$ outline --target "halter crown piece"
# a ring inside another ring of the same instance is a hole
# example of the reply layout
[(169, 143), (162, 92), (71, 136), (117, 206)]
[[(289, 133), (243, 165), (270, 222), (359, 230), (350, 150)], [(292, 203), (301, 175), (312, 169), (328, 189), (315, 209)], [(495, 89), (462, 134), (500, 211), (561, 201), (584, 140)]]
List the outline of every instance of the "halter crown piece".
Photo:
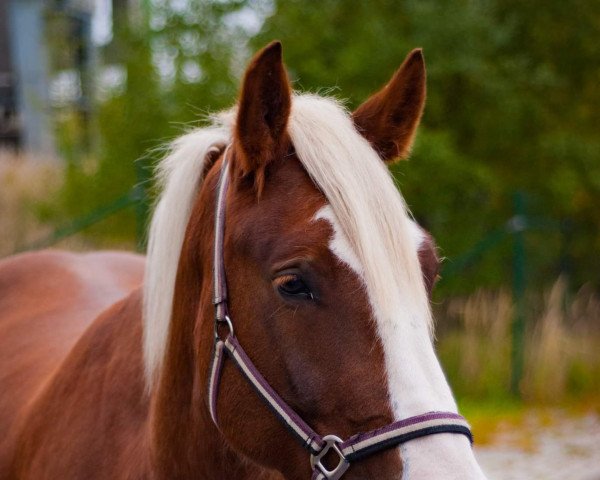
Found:
[[(210, 413), (214, 423), (218, 426), (216, 409), (221, 372), (226, 355), (235, 363), (241, 373), (252, 386), (257, 394), (298, 441), (310, 454), (310, 463), (312, 470), (312, 480), (340, 479), (351, 464), (365, 457), (420, 437), (440, 433), (455, 433), (465, 435), (472, 444), (473, 440), (469, 425), (463, 417), (455, 413), (447, 412), (429, 412), (401, 420), (371, 431), (354, 435), (344, 441), (333, 434), (322, 436), (313, 430), (272, 388), (247, 355), (234, 334), (233, 323), (228, 314), (228, 307), (223, 248), (225, 221), (225, 212), (226, 194), (229, 183), (228, 146), (225, 150), (218, 186), (215, 217), (214, 266), (215, 342), (209, 379), (208, 400)], [(338, 458), (338, 464), (332, 469), (328, 469), (321, 461), (330, 450), (336, 453)], [(226, 329), (227, 334), (219, 334)]]

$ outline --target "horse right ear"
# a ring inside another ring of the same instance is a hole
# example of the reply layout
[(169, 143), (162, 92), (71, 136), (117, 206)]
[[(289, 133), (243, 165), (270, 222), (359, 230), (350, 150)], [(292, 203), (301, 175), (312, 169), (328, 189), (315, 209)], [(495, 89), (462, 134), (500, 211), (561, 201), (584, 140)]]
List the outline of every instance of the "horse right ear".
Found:
[(260, 179), (267, 164), (281, 154), (286, 145), (285, 138), (286, 127), (291, 107), (291, 90), (287, 74), (282, 59), (282, 50), (281, 43), (277, 41), (269, 44), (254, 57), (246, 71), (240, 96), (235, 131), (235, 160), (243, 175), (255, 172)]

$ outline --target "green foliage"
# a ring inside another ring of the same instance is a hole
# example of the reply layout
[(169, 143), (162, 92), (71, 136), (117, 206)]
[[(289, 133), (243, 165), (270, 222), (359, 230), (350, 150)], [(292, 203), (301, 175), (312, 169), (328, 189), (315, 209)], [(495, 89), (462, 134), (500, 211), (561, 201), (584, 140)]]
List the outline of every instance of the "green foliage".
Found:
[[(432, 232), (440, 248), (439, 252), (444, 258), (444, 265), (453, 266), (455, 260), (454, 256), (463, 253), (498, 226), (498, 216), (493, 213), (503, 195), (490, 166), (477, 161), (461, 152), (451, 134), (446, 130), (433, 130), (424, 126), (419, 133), (411, 159), (407, 162), (401, 162), (392, 166), (392, 171), (417, 221), (425, 228)], [(496, 261), (493, 255), (484, 255), (476, 260), (476, 268), (469, 270), (470, 282), (478, 285), (493, 284), (496, 278), (509, 278), (510, 272), (506, 263)], [(445, 296), (452, 285), (453, 277), (447, 278), (442, 271), (442, 279), (435, 294)], [(478, 222), (473, 224), (473, 205), (477, 206)]]
[[(560, 271), (570, 273), (575, 285), (599, 281), (600, 257), (591, 253), (600, 249), (599, 221), (595, 207), (600, 199), (600, 143), (596, 135), (600, 119), (600, 62), (594, 34), (600, 21), (600, 3), (577, 0), (562, 2), (499, 0), (443, 2), (438, 0), (311, 1), (251, 0), (207, 1), (194, 0), (180, 4), (155, 2), (133, 19), (122, 13), (117, 19), (114, 42), (103, 54), (103, 63), (121, 65), (126, 71), (125, 86), (96, 106), (93, 124), (100, 138), (90, 157), (82, 161), (75, 150), (70, 152), (71, 163), (64, 197), (69, 216), (85, 212), (120, 195), (139, 182), (146, 185), (152, 161), (147, 152), (191, 126), (201, 122), (203, 115), (234, 103), (238, 79), (250, 54), (274, 38), (281, 39), (295, 89), (317, 91), (334, 86), (332, 93), (347, 98), (351, 109), (384, 84), (412, 48), (423, 47), (428, 67), (428, 102), (412, 159), (393, 167), (393, 172), (416, 218), (433, 233), (450, 267), (491, 232), (502, 227), (513, 215), (513, 191), (525, 191), (527, 215), (540, 218), (547, 227), (526, 233), (529, 285), (543, 285)], [(467, 270), (445, 277), (440, 284), (441, 294), (468, 292), (479, 286), (496, 287), (510, 282), (511, 243), (508, 238), (480, 256)], [(94, 233), (129, 238), (135, 233), (133, 212), (97, 227)], [(66, 152), (78, 134), (77, 118), (65, 118), (61, 132)]]
[(239, 10), (244, 4), (216, 4), (196, 2), (183, 12), (165, 5), (157, 6), (145, 16), (133, 20), (124, 16), (121, 23), (117, 23), (113, 42), (103, 53), (103, 63), (120, 65), (124, 70), (125, 84), (96, 105), (94, 121), (99, 139), (98, 148), (86, 157), (72, 153), (72, 123), (62, 122), (60, 132), (65, 141), (61, 143), (69, 161), (63, 199), (66, 217), (81, 216), (114, 200), (136, 186), (145, 191), (145, 202), (136, 209), (129, 208), (87, 231), (96, 238), (121, 242), (136, 237), (142, 239), (146, 225), (151, 186), (152, 167), (164, 144), (187, 129), (200, 123), (206, 113), (221, 109), (233, 103), (237, 86), (231, 73), (235, 54), (233, 39), (243, 33), (227, 30), (222, 35), (214, 34), (223, 18)]
[[(600, 54), (592, 39), (600, 19), (600, 3), (578, 1), (568, 2), (467, 1), (443, 2), (436, 0), (345, 2), (331, 0), (320, 2), (280, 1), (253, 44), (255, 48), (276, 37), (284, 42), (286, 58), (298, 87), (312, 89), (335, 84), (353, 107), (386, 82), (412, 47), (423, 47), (428, 67), (428, 103), (412, 161), (393, 168), (415, 216), (431, 230), (450, 263), (495, 228), (502, 226), (512, 215), (512, 194), (516, 189), (527, 192), (527, 213), (555, 226), (528, 236), (530, 281), (541, 285), (563, 268), (573, 275), (576, 284), (599, 280), (600, 257), (589, 255), (599, 247), (598, 216), (593, 207), (600, 199), (600, 145), (597, 140), (600, 107)], [(509, 241), (483, 256), (467, 274), (445, 279), (440, 285), (448, 292), (470, 291), (477, 286), (496, 286), (508, 283), (510, 276), (510, 245)], [(569, 227), (562, 231), (556, 227), (561, 224)]]
[[(151, 61), (151, 52), (143, 38), (130, 31), (121, 32), (120, 39), (124, 49), (124, 64), (126, 75), (126, 83), (122, 94), (114, 96), (98, 106), (96, 122), (100, 136), (100, 148), (96, 159), (72, 159), (68, 165), (66, 185), (63, 194), (66, 207), (70, 215), (80, 216), (107, 203), (124, 194), (138, 182), (144, 182), (146, 166), (140, 158), (164, 132), (166, 120), (160, 100), (160, 93), (156, 76)], [(115, 240), (121, 241), (135, 236), (136, 218), (133, 211), (129, 209), (113, 217), (92, 229), (91, 233), (98, 236), (105, 235)]]

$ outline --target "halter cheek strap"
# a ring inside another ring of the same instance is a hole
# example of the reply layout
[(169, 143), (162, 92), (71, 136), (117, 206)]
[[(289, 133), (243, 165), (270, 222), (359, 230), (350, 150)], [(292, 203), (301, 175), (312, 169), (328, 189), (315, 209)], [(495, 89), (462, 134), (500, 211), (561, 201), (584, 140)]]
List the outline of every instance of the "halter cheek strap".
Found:
[[(453, 433), (465, 435), (472, 444), (473, 440), (469, 425), (462, 416), (451, 412), (431, 412), (411, 417), (365, 433), (358, 433), (345, 440), (333, 435), (320, 436), (275, 392), (250, 359), (234, 335), (233, 324), (228, 314), (227, 301), (227, 292), (224, 263), (225, 198), (229, 182), (229, 170), (227, 158), (229, 147), (225, 150), (219, 181), (215, 215), (214, 268), (215, 342), (208, 387), (208, 401), (210, 413), (214, 423), (218, 426), (218, 421), (216, 409), (222, 368), (226, 357), (230, 358), (258, 395), (297, 440), (310, 454), (310, 461), (312, 469), (312, 480), (340, 479), (352, 463), (383, 450), (391, 448), (416, 438), (439, 433)], [(338, 458), (338, 464), (332, 469), (328, 469), (321, 461), (330, 450), (336, 453)]]
[(224, 250), (225, 210), (226, 193), (229, 185), (229, 165), (227, 160), (230, 144), (225, 149), (223, 162), (218, 182), (214, 225), (215, 231), (214, 235), (213, 282), (214, 297), (213, 302), (215, 306), (215, 319), (217, 323), (226, 321), (228, 317), (227, 312), (227, 289), (225, 277), (225, 271), (223, 254)]

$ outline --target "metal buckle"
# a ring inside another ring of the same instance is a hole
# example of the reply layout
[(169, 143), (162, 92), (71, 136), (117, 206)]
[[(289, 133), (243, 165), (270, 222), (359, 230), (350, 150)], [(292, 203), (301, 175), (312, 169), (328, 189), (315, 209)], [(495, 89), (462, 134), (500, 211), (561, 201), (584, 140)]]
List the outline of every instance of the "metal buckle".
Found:
[[(325, 445), (321, 451), (316, 455), (311, 454), (310, 461), (313, 470), (316, 468), (321, 472), (326, 479), (336, 480), (342, 477), (350, 465), (346, 458), (340, 449), (338, 445), (343, 442), (340, 438), (334, 435), (328, 435), (322, 438), (325, 441)], [(339, 456), (339, 461), (337, 465), (333, 470), (329, 470), (321, 463), (321, 459), (332, 449)]]

